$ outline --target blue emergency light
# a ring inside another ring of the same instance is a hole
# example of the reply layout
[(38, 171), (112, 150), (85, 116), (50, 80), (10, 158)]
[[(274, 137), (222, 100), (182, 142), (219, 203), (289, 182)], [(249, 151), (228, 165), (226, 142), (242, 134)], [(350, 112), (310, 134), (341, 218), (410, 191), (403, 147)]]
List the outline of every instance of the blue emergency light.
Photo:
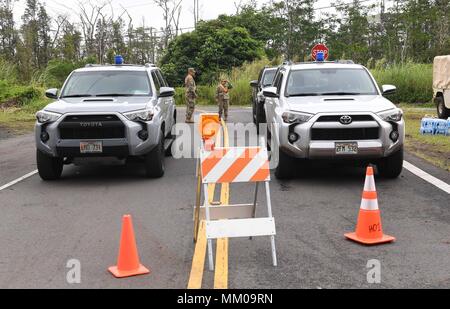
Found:
[(318, 52), (317, 51), (316, 57), (316, 61), (319, 62), (324, 62), (325, 60), (325, 53), (322, 51)]
[(115, 64), (118, 65), (122, 65), (124, 62), (124, 60), (122, 56), (120, 55), (116, 55), (115, 58)]

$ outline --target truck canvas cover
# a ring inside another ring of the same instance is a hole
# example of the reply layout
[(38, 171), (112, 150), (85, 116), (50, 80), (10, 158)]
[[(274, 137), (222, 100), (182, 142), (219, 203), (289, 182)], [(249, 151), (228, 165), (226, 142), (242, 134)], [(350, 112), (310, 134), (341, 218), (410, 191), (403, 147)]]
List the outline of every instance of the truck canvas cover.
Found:
[(435, 57), (434, 61), (433, 76), (433, 87), (436, 89), (450, 89), (450, 55), (446, 55), (448, 56), (441, 56)]

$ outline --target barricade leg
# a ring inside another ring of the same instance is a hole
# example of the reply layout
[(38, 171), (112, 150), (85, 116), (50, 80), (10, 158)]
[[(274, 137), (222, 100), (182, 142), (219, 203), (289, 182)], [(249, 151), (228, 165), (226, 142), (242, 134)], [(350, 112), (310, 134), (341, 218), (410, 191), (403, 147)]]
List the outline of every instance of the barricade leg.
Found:
[[(256, 210), (258, 198), (258, 196), (259, 182), (257, 182), (255, 188), (254, 200), (253, 207), (252, 218), (256, 218)], [(250, 240), (254, 239), (252, 238), (254, 237), (249, 237)]]
[[(266, 195), (268, 211), (268, 216), (271, 218), (273, 218), (272, 208), (271, 204), (271, 200), (270, 187), (269, 182), (267, 182), (265, 183)], [(271, 249), (272, 253), (273, 265), (275, 268), (277, 265), (277, 258), (275, 242), (275, 236), (271, 236)]]
[[(209, 201), (208, 190), (208, 185), (206, 184), (204, 184), (205, 196), (205, 211), (206, 221), (208, 222), (211, 220), (210, 215), (210, 211), (209, 207), (210, 207)], [(210, 271), (214, 271), (214, 267), (213, 254), (212, 240), (210, 239), (208, 239), (208, 253), (209, 269)]]
[(273, 265), (275, 267), (277, 267), (277, 257), (275, 243), (275, 236), (271, 236), (271, 249), (272, 253)]
[(198, 242), (197, 241), (198, 234), (199, 228), (200, 205), (201, 201), (201, 188), (202, 184), (200, 170), (200, 160), (198, 160), (197, 171), (197, 184), (196, 197), (196, 201), (194, 217), (194, 243)]

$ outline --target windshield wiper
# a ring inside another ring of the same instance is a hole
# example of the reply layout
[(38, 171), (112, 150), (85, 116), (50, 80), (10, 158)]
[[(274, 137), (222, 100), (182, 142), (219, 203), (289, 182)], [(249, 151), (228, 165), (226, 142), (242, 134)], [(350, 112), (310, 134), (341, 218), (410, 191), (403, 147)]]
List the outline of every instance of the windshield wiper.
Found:
[(331, 92), (327, 93), (323, 93), (322, 95), (324, 96), (339, 95), (361, 95), (361, 93), (353, 92)]
[(75, 94), (73, 95), (68, 95), (60, 97), (62, 98), (76, 98), (87, 97), (91, 97), (94, 95), (88, 94)]
[(292, 97), (296, 97), (311, 96), (318, 96), (322, 94), (316, 93), (300, 93), (298, 94), (290, 94), (287, 96)]

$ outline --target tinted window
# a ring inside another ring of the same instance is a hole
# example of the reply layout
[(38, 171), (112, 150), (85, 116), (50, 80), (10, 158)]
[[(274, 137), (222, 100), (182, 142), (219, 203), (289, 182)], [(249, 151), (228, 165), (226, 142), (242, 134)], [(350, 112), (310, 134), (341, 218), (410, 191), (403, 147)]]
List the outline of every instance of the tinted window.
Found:
[(314, 69), (310, 70), (303, 70), (291, 71), (287, 82), (286, 91), (286, 95), (290, 96), (301, 95), (336, 95), (340, 94), (357, 95), (376, 95), (377, 91), (375, 85), (366, 70), (362, 69)]
[(262, 83), (263, 87), (271, 86), (274, 80), (275, 74), (276, 74), (276, 70), (269, 70), (265, 72), (264, 77)]
[(161, 82), (158, 77), (155, 70), (151, 73), (153, 81), (155, 85), (157, 92), (159, 92), (161, 87)]
[(79, 96), (100, 96), (104, 95), (137, 96), (151, 96), (152, 94), (147, 73), (145, 72), (123, 71), (93, 71), (89, 72), (76, 72), (72, 74), (62, 92), (62, 97)]
[(161, 71), (158, 70), (157, 73), (158, 77), (160, 81), (160, 85), (164, 87), (168, 87), (168, 83), (167, 82), (163, 76), (161, 72)]

